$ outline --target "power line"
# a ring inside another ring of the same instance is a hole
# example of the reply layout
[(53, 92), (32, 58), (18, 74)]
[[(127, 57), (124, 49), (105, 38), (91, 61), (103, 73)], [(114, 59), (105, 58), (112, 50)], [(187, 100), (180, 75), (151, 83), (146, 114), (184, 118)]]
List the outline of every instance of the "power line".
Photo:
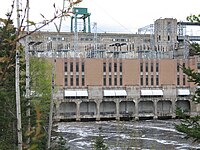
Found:
[(97, 6), (103, 10), (108, 16), (121, 26), (121, 27), (125, 29), (125, 31), (127, 31), (133, 34), (134, 34), (132, 31), (127, 28), (116, 19), (112, 16), (103, 8), (95, 2), (94, 2)]

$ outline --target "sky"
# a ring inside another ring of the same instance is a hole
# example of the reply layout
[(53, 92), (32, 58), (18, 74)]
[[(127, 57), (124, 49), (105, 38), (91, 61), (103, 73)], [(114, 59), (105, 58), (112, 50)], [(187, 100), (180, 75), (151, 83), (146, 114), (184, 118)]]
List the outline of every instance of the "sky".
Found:
[[(97, 32), (105, 32), (132, 33), (136, 33), (138, 30), (140, 28), (154, 23), (155, 20), (161, 18), (175, 18), (179, 21), (186, 21), (186, 17), (192, 14), (200, 14), (200, 0), (84, 0), (76, 7), (88, 8), (88, 12), (92, 14), (90, 18), (92, 31), (93, 31), (93, 24), (97, 22)], [(40, 14), (44, 15), (47, 18), (51, 18), (54, 14), (53, 4), (55, 3), (58, 9), (62, 9), (63, 0), (30, 0), (30, 20), (35, 22), (39, 22), (43, 19)], [(9, 11), (11, 7), (12, 0), (3, 0), (0, 5), (0, 18), (5, 18), (5, 13)], [(62, 31), (70, 31), (70, 19), (65, 17), (62, 23)], [(52, 24), (42, 30), (55, 31), (55, 26)], [(19, 0), (19, 1), (23, 8), (26, 0)], [(82, 20), (79, 19), (79, 26), (78, 30), (81, 30), (82, 26), (81, 27)], [(16, 20), (16, 14), (12, 19)], [(59, 20), (54, 23), (58, 24)]]

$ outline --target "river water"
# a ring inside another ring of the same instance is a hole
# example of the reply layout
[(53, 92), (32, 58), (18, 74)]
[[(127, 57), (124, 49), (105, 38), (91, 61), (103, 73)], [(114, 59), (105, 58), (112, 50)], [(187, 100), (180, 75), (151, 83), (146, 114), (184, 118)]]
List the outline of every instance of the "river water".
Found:
[(58, 123), (56, 131), (59, 135), (64, 137), (70, 147), (70, 150), (92, 150), (94, 146), (95, 137), (99, 136), (99, 128), (101, 128), (101, 135), (104, 139), (105, 144), (106, 143), (110, 150), (155, 150), (193, 150), (200, 149), (200, 143), (195, 143), (191, 140), (185, 139), (185, 135), (175, 130), (174, 123), (178, 123), (178, 120), (142, 120), (140, 121), (109, 121), (87, 122), (64, 122)]

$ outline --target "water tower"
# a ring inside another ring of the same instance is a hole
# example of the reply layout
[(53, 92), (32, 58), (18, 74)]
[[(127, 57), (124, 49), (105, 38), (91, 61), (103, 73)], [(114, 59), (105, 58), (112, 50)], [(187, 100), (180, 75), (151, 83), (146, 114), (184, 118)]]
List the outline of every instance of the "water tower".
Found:
[[(77, 32), (77, 19), (82, 19), (83, 21), (83, 27), (82, 32), (89, 32), (89, 33), (91, 32), (90, 23), (90, 15), (92, 14), (88, 13), (87, 8), (82, 8), (74, 7), (73, 10), (73, 14), (74, 14), (71, 18), (71, 32)], [(88, 21), (87, 25), (89, 26), (86, 28), (86, 21)], [(73, 27), (74, 25), (74, 29)]]

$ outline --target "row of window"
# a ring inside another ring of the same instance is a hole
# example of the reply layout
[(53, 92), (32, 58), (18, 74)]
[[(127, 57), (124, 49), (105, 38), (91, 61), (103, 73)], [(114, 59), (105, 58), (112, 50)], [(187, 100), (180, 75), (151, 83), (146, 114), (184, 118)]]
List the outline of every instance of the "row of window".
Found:
[(130, 39), (124, 38), (113, 38), (112, 41), (121, 42), (126, 42), (130, 41)]
[[(182, 67), (184, 68), (186, 64), (184, 63), (182, 63), (182, 65), (178, 63), (177, 64), (177, 72), (180, 72)], [(186, 85), (186, 76), (187, 75), (183, 74), (182, 83), (182, 85)], [(177, 78), (177, 85), (179, 86), (181, 84), (180, 81), (180, 76), (178, 73)]]
[(68, 75), (65, 75), (65, 86), (85, 86), (85, 75), (81, 75), (81, 79), (78, 74), (77, 76), (76, 74), (76, 79), (74, 84), (74, 76), (72, 75), (69, 76), (69, 78), (68, 80)]
[[(103, 78), (103, 85), (105, 86), (109, 85), (110, 86), (122, 86), (123, 84), (123, 79), (121, 74), (119, 77), (119, 82), (118, 80), (118, 76), (116, 75), (115, 74), (113, 79), (111, 74), (110, 76), (109, 74), (108, 79), (106, 75), (104, 75)], [(107, 83), (108, 80), (108, 85)]]
[[(186, 85), (186, 75), (183, 75), (183, 76), (182, 80), (183, 78), (182, 83), (184, 85)], [(177, 84), (179, 87), (180, 83), (180, 75), (177, 75)]]
[[(144, 76), (142, 75), (140, 75), (140, 85), (142, 86), (146, 85), (144, 86), (149, 86), (149, 75), (146, 75), (144, 80)], [(154, 75), (151, 75), (150, 78), (150, 85), (153, 86), (154, 86)], [(160, 76), (156, 75), (155, 82), (156, 86), (159, 86), (159, 77)], [(145, 84), (144, 82), (145, 79)]]
[(98, 44), (94, 45), (90, 44), (89, 45), (85, 45), (84, 49), (87, 50), (95, 50), (93, 49), (101, 50), (105, 50), (106, 48), (106, 44)]
[[(110, 63), (112, 62), (106, 63), (104, 61), (103, 66), (103, 72), (106, 72), (107, 70), (105, 69), (109, 69), (108, 70), (108, 72), (112, 72), (112, 67), (113, 69), (113, 71), (116, 72), (119, 70), (119, 72), (122, 72), (122, 63), (116, 63), (118, 62)], [(108, 68), (107, 66), (108, 64)]]
[(47, 37), (47, 40), (50, 41), (50, 40), (57, 41), (64, 41), (68, 39), (64, 37)]
[(65, 44), (61, 43), (54, 43), (53, 45), (52, 41), (50, 42), (48, 42), (46, 46), (48, 47), (46, 47), (48, 51), (49, 50), (56, 49), (58, 50), (63, 49), (70, 49), (70, 44), (63, 45)]
[[(157, 39), (157, 43), (159, 41), (161, 41), (161, 35), (158, 35)], [(170, 35), (167, 36), (167, 37), (168, 42), (169, 41), (171, 40)]]
[[(181, 65), (179, 64), (177, 64), (177, 72), (180, 72)], [(182, 65), (183, 69), (185, 67), (185, 63), (183, 63)]]
[[(150, 67), (150, 72), (154, 72), (154, 64), (155, 63), (151, 62)], [(149, 72), (149, 64), (147, 61), (145, 64), (145, 71), (148, 72)], [(144, 70), (144, 63), (140, 63), (140, 72), (143, 72)], [(155, 70), (157, 72), (159, 72), (159, 65), (160, 64), (156, 63)]]
[[(84, 62), (70, 62), (69, 67), (68, 69), (68, 62), (65, 62), (64, 71), (66, 72), (70, 71), (68, 72), (74, 72), (74, 64), (75, 66), (75, 71), (77, 72), (81, 71), (84, 72), (85, 70), (85, 66)], [(81, 68), (80, 70), (80, 66), (81, 64)]]

